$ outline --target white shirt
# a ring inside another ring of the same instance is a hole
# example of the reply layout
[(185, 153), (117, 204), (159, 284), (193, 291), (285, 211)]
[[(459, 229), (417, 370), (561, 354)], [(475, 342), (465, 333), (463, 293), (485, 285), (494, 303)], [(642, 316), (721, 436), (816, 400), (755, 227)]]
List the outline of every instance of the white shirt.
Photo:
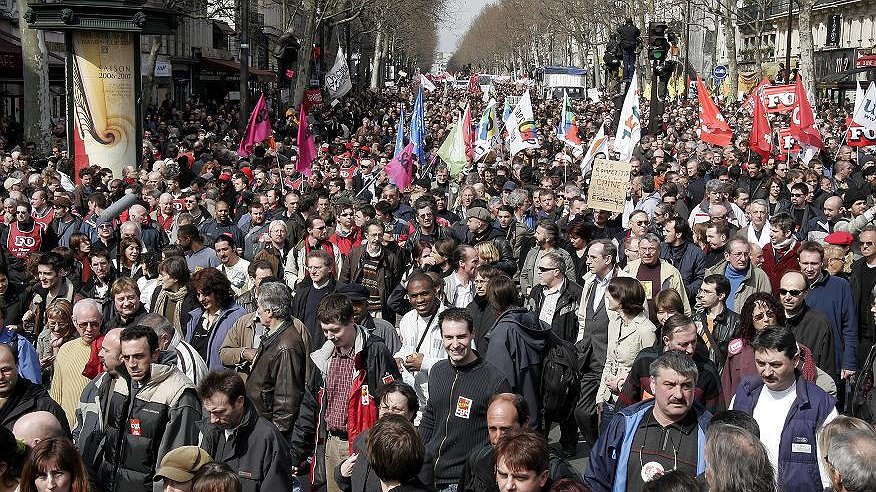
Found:
[[(412, 386), (417, 394), (421, 409), (425, 407), (428, 397), (428, 377), (431, 367), (439, 361), (448, 357), (444, 349), (438, 321), (439, 315), (447, 307), (440, 304), (434, 316), (424, 318), (414, 309), (405, 314), (400, 321), (398, 330), (402, 345), (398, 352), (393, 357), (404, 360), (409, 355), (415, 353), (423, 354), (421, 370), (413, 373), (402, 367), (402, 376), (404, 381)], [(417, 344), (421, 345), (417, 351)], [(424, 341), (420, 344), (421, 337)], [(419, 421), (419, 411), (417, 421)]]
[(543, 292), (544, 298), (539, 313), (539, 319), (551, 326), (553, 322), (553, 317), (556, 310), (556, 305), (558, 301), (562, 287), (564, 286), (565, 281), (562, 281), (556, 288), (552, 289), (545, 288)]
[[(781, 437), (787, 417), (797, 397), (796, 382), (787, 389), (782, 391), (772, 391), (764, 385), (762, 389), (756, 405), (753, 411), (753, 417), (758, 423), (760, 430), (760, 439), (767, 451), (768, 456), (774, 468), (778, 481), (778, 460)], [(822, 463), (823, 452), (816, 441), (816, 450), (823, 489), (831, 486), (830, 478)], [(838, 415), (836, 409), (833, 410), (819, 427), (833, 420)]]
[(224, 264), (220, 265), (219, 270), (226, 275), (232, 286), (235, 296), (239, 296), (251, 289), (251, 285), (250, 278), (248, 274), (248, 269), (250, 262), (240, 257), (233, 267), (228, 267)]
[(456, 273), (453, 273), (457, 282), (457, 294), (455, 298), (454, 307), (465, 308), (472, 302), (474, 297), (471, 281), (464, 283), (460, 280)]

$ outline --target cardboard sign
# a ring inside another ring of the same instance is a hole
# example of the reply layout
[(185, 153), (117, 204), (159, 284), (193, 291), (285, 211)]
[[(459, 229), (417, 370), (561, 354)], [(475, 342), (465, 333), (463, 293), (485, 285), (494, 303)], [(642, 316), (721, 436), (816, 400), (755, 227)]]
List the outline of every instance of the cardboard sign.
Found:
[(630, 177), (630, 163), (603, 159), (595, 159), (588, 194), (588, 206), (595, 210), (604, 210), (612, 212), (623, 212), (625, 202), (630, 189), (631, 182)]
[(857, 147), (876, 146), (876, 130), (864, 128), (864, 127), (852, 123), (852, 125), (848, 128), (846, 136), (846, 145), (853, 147)]
[(763, 102), (767, 113), (787, 113), (791, 112), (794, 106), (795, 98), (795, 85), (778, 85), (776, 86), (765, 86), (763, 89)]

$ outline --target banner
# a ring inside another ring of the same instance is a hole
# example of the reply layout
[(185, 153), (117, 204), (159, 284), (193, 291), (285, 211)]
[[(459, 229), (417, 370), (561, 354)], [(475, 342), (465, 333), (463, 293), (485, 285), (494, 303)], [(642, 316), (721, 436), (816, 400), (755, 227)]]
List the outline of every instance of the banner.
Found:
[(588, 194), (588, 207), (594, 210), (603, 210), (613, 212), (623, 212), (625, 203), (629, 192), (631, 183), (630, 176), (630, 162), (623, 162), (597, 158), (594, 164)]
[(629, 87), (626, 94), (620, 115), (620, 119), (615, 137), (614, 145), (614, 149), (619, 155), (619, 159), (623, 161), (630, 161), (633, 151), (641, 138), (642, 127), (640, 114), (638, 81), (636, 72), (634, 71)]
[(385, 170), (391, 182), (397, 186), (401, 190), (405, 189), (409, 186), (413, 179), (413, 158), (412, 160), (413, 146), (411, 142), (386, 165)]
[(733, 132), (729, 125), (727, 124), (716, 105), (712, 100), (701, 78), (697, 76), (697, 90), (700, 109), (699, 110), (700, 125), (699, 134), (700, 139), (704, 142), (723, 147), (728, 147), (731, 143)]
[(326, 90), (330, 99), (339, 99), (352, 89), (352, 82), (348, 66), (342, 49), (339, 45), (336, 57), (335, 64), (325, 77)]
[(410, 135), (409, 133), (410, 142), (414, 144), (413, 153), (417, 156), (418, 164), (422, 167), (425, 162), (425, 137), (426, 129), (424, 113), (423, 91), (420, 85), (411, 116), (410, 127)]
[(797, 140), (790, 132), (790, 128), (782, 128), (777, 131), (779, 142), (779, 147), (782, 153), (789, 154), (799, 154), (801, 149)]
[(514, 108), (505, 123), (509, 134), (509, 149), (512, 157), (519, 152), (526, 149), (539, 147), (537, 135), (537, 130), (533, 115), (529, 91), (527, 90), (523, 95), (518, 103)]
[(601, 125), (599, 130), (590, 144), (581, 164), (581, 173), (584, 177), (591, 171), (593, 162), (597, 155), (601, 153), (604, 158), (608, 157), (609, 150), (608, 148), (607, 137), (604, 131), (604, 125)]
[(404, 132), (405, 118), (404, 107), (402, 107), (400, 113), (399, 120), (397, 126), (397, 132), (395, 142), (394, 154), (393, 156), (394, 158), (400, 154), (404, 148)]
[(461, 129), (462, 124), (461, 118), (456, 121), (442, 144), (436, 153), (448, 166), (451, 176), (458, 176), (467, 163), (467, 157), (465, 153), (465, 145)]
[(68, 99), (68, 118), (73, 118), (73, 137), (72, 142), (76, 177), (80, 169), (95, 165), (112, 169), (115, 175), (122, 176), (125, 165), (139, 166), (137, 139), (137, 105), (135, 87), (137, 73), (136, 56), (140, 44), (135, 45), (135, 37), (132, 33), (95, 31), (72, 31), (72, 66), (68, 71), (68, 85), (72, 90), (72, 98)]
[(767, 86), (763, 87), (763, 102), (767, 113), (790, 113), (793, 109), (795, 105), (795, 85), (790, 84), (788, 85)]
[(427, 76), (421, 73), (419, 76), (419, 79), (422, 86), (423, 87), (430, 92), (435, 90), (436, 86), (433, 84), (431, 80), (429, 80)]
[(857, 147), (876, 146), (876, 130), (872, 129), (868, 129), (860, 126), (854, 125), (847, 129), (846, 140), (846, 145), (853, 147)]
[(853, 116), (853, 122), (856, 124), (869, 129), (876, 129), (876, 82), (871, 82), (861, 102)]
[(309, 112), (310, 108), (314, 106), (321, 106), (323, 103), (323, 98), (322, 93), (320, 89), (309, 89), (304, 91), (304, 95), (302, 103), (305, 107), (305, 111)]
[(477, 126), (475, 143), (473, 156), (473, 160), (477, 161), (484, 157), (492, 148), (495, 141), (496, 131), (496, 106), (497, 102), (492, 98), (485, 108)]
[(300, 111), (299, 118), (297, 137), (296, 141), (298, 146), (298, 159), (296, 165), (297, 170), (306, 176), (311, 176), (311, 163), (317, 156), (317, 152), (314, 137), (309, 127), (307, 120), (307, 113), (305, 105), (302, 104)]

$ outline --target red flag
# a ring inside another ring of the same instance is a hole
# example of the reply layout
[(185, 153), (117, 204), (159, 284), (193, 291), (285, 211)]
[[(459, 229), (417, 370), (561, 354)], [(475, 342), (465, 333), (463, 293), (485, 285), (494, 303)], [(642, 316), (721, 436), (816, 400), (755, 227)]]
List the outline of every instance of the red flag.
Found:
[(238, 151), (238, 155), (242, 157), (246, 157), (250, 155), (255, 144), (268, 138), (271, 134), (271, 130), (269, 114), (265, 103), (264, 94), (261, 95), (250, 117), (245, 134), (239, 145)]
[(756, 86), (748, 96), (744, 102), (742, 107), (749, 112), (748, 113), (753, 115), (755, 110), (755, 99), (760, 99), (762, 102), (763, 92), (763, 88), (770, 85), (770, 82), (768, 78), (764, 77), (760, 83)]
[(819, 149), (823, 148), (823, 144), (821, 135), (814, 125), (814, 116), (805, 90), (802, 85), (801, 77), (798, 75), (796, 80), (795, 89), (795, 100), (790, 125), (790, 134), (798, 141), (800, 145)]
[(467, 104), (462, 118), (463, 128), (463, 138), (465, 145), (465, 150), (468, 160), (471, 161), (473, 156), (473, 137), (471, 115), (470, 108)]
[(306, 106), (302, 103), (299, 120), (297, 136), (298, 154), (298, 160), (296, 166), (297, 170), (306, 176), (311, 176), (311, 163), (316, 158), (317, 152), (313, 134), (310, 132), (307, 117)]
[(732, 130), (726, 122), (716, 106), (710, 97), (700, 77), (697, 77), (697, 90), (700, 109), (699, 113), (700, 117), (700, 139), (704, 142), (723, 147), (729, 146), (732, 139)]
[(766, 117), (765, 109), (762, 100), (758, 97), (753, 97), (753, 103), (754, 105), (752, 126), (749, 141), (749, 148), (761, 156), (764, 160), (768, 158), (772, 150), (772, 141), (771, 136), (772, 134), (769, 122)]
[(385, 170), (389, 178), (401, 191), (409, 186), (413, 179), (413, 160), (412, 156), (413, 150), (413, 143), (410, 143), (386, 165)]

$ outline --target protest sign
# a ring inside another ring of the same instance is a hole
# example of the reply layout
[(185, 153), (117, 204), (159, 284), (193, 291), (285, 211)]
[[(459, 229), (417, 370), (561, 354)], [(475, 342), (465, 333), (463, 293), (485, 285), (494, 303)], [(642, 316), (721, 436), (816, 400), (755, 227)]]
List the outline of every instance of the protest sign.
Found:
[(623, 162), (604, 159), (595, 159), (588, 194), (588, 206), (595, 210), (604, 210), (614, 212), (622, 212), (630, 187), (630, 162)]

